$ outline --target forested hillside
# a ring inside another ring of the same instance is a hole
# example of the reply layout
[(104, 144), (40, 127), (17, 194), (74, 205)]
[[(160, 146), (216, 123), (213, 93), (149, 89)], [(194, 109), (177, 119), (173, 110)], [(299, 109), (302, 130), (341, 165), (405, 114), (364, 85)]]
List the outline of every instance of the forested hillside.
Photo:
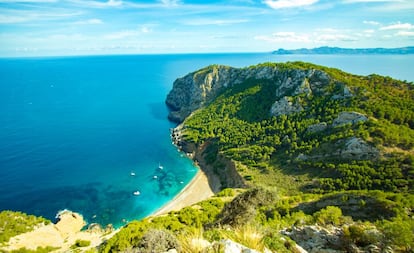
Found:
[[(326, 192), (342, 190), (380, 190), (396, 192), (411, 192), (413, 188), (414, 170), (414, 91), (412, 85), (386, 77), (374, 75), (365, 77), (352, 75), (336, 70), (299, 62), (297, 63), (260, 65), (259, 67), (270, 67), (286, 69), (289, 74), (290, 69), (315, 69), (323, 71), (328, 77), (312, 80), (305, 77), (299, 85), (277, 96), (278, 84), (271, 79), (248, 79), (243, 82), (223, 91), (213, 102), (199, 110), (185, 120), (182, 131), (183, 141), (201, 145), (207, 141), (216, 147), (217, 154), (245, 165), (240, 171), (253, 185), (262, 183), (261, 180), (254, 180), (254, 174), (270, 174), (274, 171), (296, 176), (302, 180), (301, 190), (308, 192)], [(210, 162), (214, 163), (214, 156), (210, 155)]]
[(223, 252), (234, 242), (254, 250), (249, 252), (348, 252), (414, 252), (414, 84), (376, 75), (357, 76), (334, 69), (301, 62), (288, 63), (267, 63), (240, 69), (216, 65), (210, 66), (177, 79), (166, 101), (171, 110), (170, 119), (180, 124), (173, 132), (173, 140), (178, 147), (195, 159), (209, 175), (214, 174), (221, 179), (222, 191), (212, 198), (180, 211), (129, 223), (96, 250), (100, 252), (200, 252)]

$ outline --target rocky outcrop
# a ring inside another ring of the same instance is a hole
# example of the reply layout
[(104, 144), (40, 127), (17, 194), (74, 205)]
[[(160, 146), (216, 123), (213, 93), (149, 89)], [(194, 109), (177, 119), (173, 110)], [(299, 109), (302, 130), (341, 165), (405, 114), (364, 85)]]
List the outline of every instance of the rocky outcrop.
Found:
[(345, 85), (343, 85), (342, 92), (338, 94), (334, 94), (332, 97), (332, 99), (337, 100), (337, 99), (341, 99), (353, 97), (353, 95), (350, 89)]
[(297, 111), (301, 107), (292, 103), (293, 109), (285, 97), (303, 94), (309, 95), (314, 94), (321, 94), (326, 86), (330, 84), (331, 79), (324, 71), (313, 69), (297, 69), (293, 68), (289, 69), (284, 66), (276, 64), (270, 65), (259, 65), (242, 69), (216, 65), (210, 66), (177, 79), (173, 84), (173, 88), (167, 96), (166, 103), (170, 109), (169, 119), (175, 122), (181, 122), (194, 111), (203, 106), (208, 104), (220, 94), (228, 87), (232, 87), (251, 79), (262, 80), (270, 80), (274, 85), (274, 95), (275, 103), (274, 107), (283, 106), (295, 110), (292, 111)]
[(306, 133), (315, 133), (320, 132), (326, 130), (328, 126), (326, 122), (322, 122), (320, 123), (314, 124), (309, 126), (306, 131), (308, 132)]
[(318, 161), (322, 161), (327, 159), (346, 160), (346, 161), (353, 160), (373, 160), (379, 158), (381, 152), (376, 148), (360, 138), (354, 137), (350, 137), (352, 138), (343, 139), (331, 144), (327, 143), (322, 145), (322, 150), (326, 150), (328, 145), (331, 152), (320, 152), (319, 149), (315, 149), (313, 153), (308, 155), (301, 153), (296, 157), (296, 160), (301, 161), (311, 161), (309, 160)]
[(225, 253), (258, 253), (258, 251), (251, 249), (248, 248), (238, 243), (232, 241), (228, 239), (225, 239), (220, 242), (223, 245)]
[(281, 99), (275, 102), (272, 106), (270, 111), (273, 116), (287, 115), (298, 112), (303, 111), (303, 107), (297, 102), (293, 102), (291, 97), (286, 96)]
[(368, 120), (367, 116), (363, 114), (356, 112), (341, 112), (336, 119), (335, 118), (332, 124), (333, 127), (337, 127), (342, 126), (348, 124), (355, 124), (360, 122), (364, 122)]
[(374, 228), (365, 230), (363, 231), (361, 237), (366, 241), (357, 243), (353, 242), (344, 232), (346, 226), (340, 227), (331, 226), (328, 228), (321, 227), (317, 225), (298, 227), (294, 226), (290, 229), (281, 230), (281, 233), (291, 238), (307, 252), (312, 253), (340, 253), (344, 252), (357, 253), (367, 252), (374, 253), (378, 252), (390, 253), (394, 252), (392, 248), (384, 246), (381, 242), (381, 238), (385, 237), (381, 232)]
[(346, 140), (345, 139), (345, 144), (343, 149), (341, 151), (341, 156), (343, 159), (362, 160), (375, 159), (379, 157), (380, 152), (374, 147), (370, 145), (360, 138), (353, 137)]
[(317, 226), (305, 226), (303, 227), (294, 227), (290, 230), (284, 230), (280, 232), (285, 235), (289, 236), (293, 240), (308, 252), (311, 253), (327, 253), (344, 252), (342, 242), (342, 229), (333, 227), (331, 230)]

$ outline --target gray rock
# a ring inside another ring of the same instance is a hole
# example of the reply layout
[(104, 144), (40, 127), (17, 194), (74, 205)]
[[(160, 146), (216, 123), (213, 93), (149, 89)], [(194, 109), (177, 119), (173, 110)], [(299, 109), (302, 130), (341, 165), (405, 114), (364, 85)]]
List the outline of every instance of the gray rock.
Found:
[(282, 230), (281, 233), (287, 235), (305, 250), (311, 253), (322, 252), (332, 253), (343, 252), (342, 250), (338, 250), (340, 247), (342, 233), (340, 228), (333, 227), (329, 230), (321, 227), (313, 225), (313, 226), (296, 227), (292, 227), (291, 231)]
[(353, 97), (353, 95), (350, 89), (345, 85), (343, 86), (343, 90), (341, 94), (334, 94), (332, 97), (332, 99), (343, 99)]
[(323, 131), (327, 128), (327, 124), (326, 122), (323, 122), (319, 123), (308, 126), (307, 131), (309, 133), (315, 133)]
[(332, 124), (333, 128), (334, 127), (342, 126), (348, 124), (355, 124), (359, 122), (363, 122), (368, 120), (367, 116), (366, 116), (363, 114), (356, 112), (341, 112), (336, 119), (335, 118)]
[(303, 111), (303, 107), (298, 103), (297, 102), (295, 103), (292, 102), (292, 98), (286, 96), (281, 99), (275, 102), (272, 106), (270, 112), (271, 110), (271, 115), (276, 116), (284, 115), (288, 115), (293, 113)]
[(228, 239), (225, 239), (220, 242), (223, 244), (224, 248), (224, 253), (259, 253), (258, 251), (251, 249), (248, 248), (242, 245), (232, 241)]
[(379, 157), (379, 150), (378, 150), (374, 147), (370, 145), (360, 138), (353, 137), (346, 140), (345, 143), (344, 147), (341, 151), (341, 157), (345, 159), (365, 160), (366, 159), (374, 159)]

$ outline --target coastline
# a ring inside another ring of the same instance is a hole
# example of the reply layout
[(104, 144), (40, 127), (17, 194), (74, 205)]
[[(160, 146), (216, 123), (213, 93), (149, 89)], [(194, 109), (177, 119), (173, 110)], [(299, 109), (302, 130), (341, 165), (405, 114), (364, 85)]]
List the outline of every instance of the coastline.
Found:
[(172, 211), (177, 211), (185, 207), (190, 206), (194, 204), (214, 196), (214, 191), (210, 186), (209, 181), (206, 174), (198, 167), (198, 171), (194, 177), (180, 193), (162, 207), (147, 217), (153, 217), (161, 215), (166, 214)]

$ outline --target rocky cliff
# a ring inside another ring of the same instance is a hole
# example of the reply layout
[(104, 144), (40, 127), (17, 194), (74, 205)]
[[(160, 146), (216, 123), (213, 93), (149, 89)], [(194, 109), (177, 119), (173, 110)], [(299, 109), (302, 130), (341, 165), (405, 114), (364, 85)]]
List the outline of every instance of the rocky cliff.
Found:
[[(167, 96), (166, 103), (171, 110), (169, 115), (169, 119), (175, 122), (181, 122), (194, 111), (209, 103), (227, 88), (236, 86), (248, 80), (270, 80), (274, 85), (274, 104), (270, 111), (274, 116), (300, 111), (303, 109), (300, 104), (293, 102), (291, 97), (303, 94), (308, 95), (325, 93), (325, 88), (331, 83), (331, 79), (328, 74), (323, 71), (314, 69), (290, 69), (283, 66), (263, 64), (246, 68), (235, 68), (218, 65), (213, 65), (179, 78), (173, 83), (173, 88)], [(351, 96), (348, 88), (344, 86), (339, 94), (333, 94), (334, 98), (345, 96)]]

